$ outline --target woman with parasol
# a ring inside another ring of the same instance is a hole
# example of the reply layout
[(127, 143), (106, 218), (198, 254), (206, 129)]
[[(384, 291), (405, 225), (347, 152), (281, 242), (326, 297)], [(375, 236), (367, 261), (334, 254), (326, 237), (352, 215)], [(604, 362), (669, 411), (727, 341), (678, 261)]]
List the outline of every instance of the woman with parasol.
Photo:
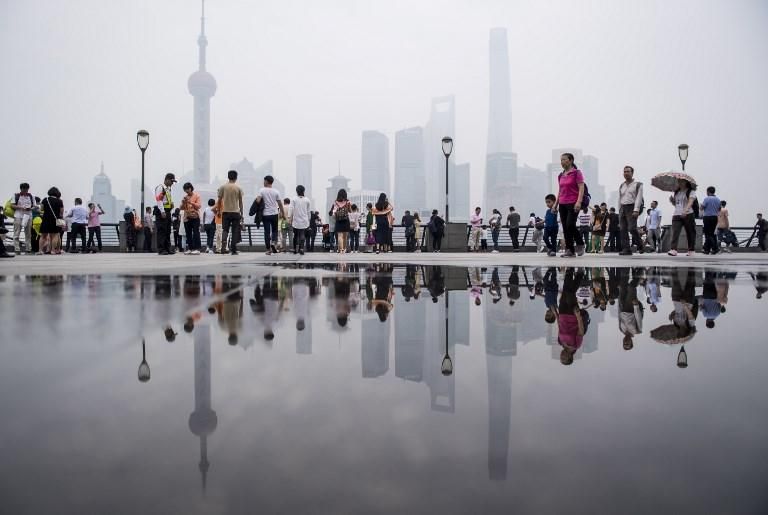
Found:
[(658, 175), (652, 179), (652, 184), (663, 191), (672, 191), (673, 195), (669, 197), (670, 203), (675, 207), (672, 219), (672, 229), (671, 248), (668, 254), (673, 257), (678, 254), (677, 248), (681, 229), (685, 229), (688, 250), (687, 255), (694, 256), (696, 231), (695, 224), (694, 206), (697, 202), (695, 193), (696, 182), (690, 175), (678, 172), (666, 172)]

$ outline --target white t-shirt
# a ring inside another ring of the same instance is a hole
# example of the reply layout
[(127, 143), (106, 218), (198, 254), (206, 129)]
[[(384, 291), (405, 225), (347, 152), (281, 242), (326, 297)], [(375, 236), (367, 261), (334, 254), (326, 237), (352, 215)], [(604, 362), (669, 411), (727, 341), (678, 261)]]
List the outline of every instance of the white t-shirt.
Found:
[(651, 210), (649, 217), (648, 226), (649, 229), (658, 229), (659, 227), (662, 215), (661, 211), (657, 208)]
[(259, 191), (258, 195), (262, 198), (264, 205), (263, 215), (270, 216), (279, 214), (279, 209), (278, 204), (282, 202), (282, 200), (279, 192), (273, 188), (262, 187)]
[(686, 209), (688, 203), (690, 199), (695, 199), (696, 195), (694, 191), (691, 191), (687, 196), (685, 191), (679, 191), (674, 194), (674, 216), (679, 216), (691, 214), (693, 212), (692, 208), (690, 209)]
[(299, 196), (293, 198), (290, 205), (293, 206), (292, 213), (292, 227), (298, 229), (305, 229), (309, 228), (310, 214), (310, 200), (306, 197), (297, 197)]
[(354, 231), (358, 230), (360, 228), (359, 223), (361, 217), (361, 213), (359, 211), (355, 211), (355, 212), (350, 211), (349, 213), (350, 229)]

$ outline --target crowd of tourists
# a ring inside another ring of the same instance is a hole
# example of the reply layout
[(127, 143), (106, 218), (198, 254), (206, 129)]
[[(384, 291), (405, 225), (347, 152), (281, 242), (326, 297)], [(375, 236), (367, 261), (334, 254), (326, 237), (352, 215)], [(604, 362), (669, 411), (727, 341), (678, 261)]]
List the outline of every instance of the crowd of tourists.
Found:
[[(468, 249), (474, 252), (500, 252), (499, 237), (503, 229), (508, 230), (513, 252), (520, 251), (520, 231), (525, 228), (538, 252), (570, 258), (592, 253), (617, 252), (628, 257), (634, 253), (661, 252), (662, 209), (654, 199), (646, 210), (643, 183), (636, 180), (633, 166), (624, 166), (617, 207), (594, 203), (581, 171), (576, 167), (572, 153), (561, 155), (562, 172), (558, 175), (558, 191), (543, 198), (543, 217), (531, 212), (525, 225), (514, 206), (509, 206), (506, 218), (495, 207), (486, 222), (480, 207), (476, 207), (469, 220)], [(339, 253), (389, 253), (394, 251), (395, 208), (385, 193), (381, 193), (377, 201), (362, 208), (349, 200), (346, 190), (340, 189), (324, 220), (319, 211), (313, 211), (303, 185), (297, 186), (293, 197), (284, 197), (273, 187), (274, 177), (267, 175), (248, 212), (257, 227), (263, 226), (264, 243), (267, 256), (286, 251), (301, 255), (316, 248), (316, 238), (320, 250)], [(170, 172), (154, 190), (154, 204), (140, 214), (130, 207), (125, 207), (125, 249), (129, 252), (156, 252), (160, 255), (171, 255), (179, 251), (189, 255), (210, 254), (237, 254), (245, 221), (244, 192), (237, 183), (238, 171), (230, 170), (225, 184), (205, 204), (190, 182), (183, 184), (183, 195), (177, 208), (171, 187), (178, 181)], [(59, 188), (51, 187), (43, 199), (32, 194), (28, 183), (23, 183), (5, 204), (0, 216), (0, 258), (23, 254), (97, 253), (102, 251), (101, 218), (106, 213), (98, 203), (84, 204), (82, 198), (75, 198), (71, 207), (66, 208)], [(700, 202), (697, 196), (697, 186), (692, 178), (684, 175), (673, 180), (668, 200), (672, 208), (669, 256), (677, 256), (679, 250), (692, 257), (697, 246), (696, 218), (703, 222), (703, 252), (710, 255), (729, 251), (740, 244), (731, 229), (727, 202), (716, 195), (716, 188), (710, 185)], [(405, 210), (398, 224), (403, 227), (408, 252), (441, 252), (447, 222), (436, 209), (426, 221), (416, 212)], [(765, 251), (768, 221), (758, 212), (754, 230), (760, 250)], [(13, 220), (13, 255), (4, 245), (6, 217)], [(678, 250), (678, 244), (684, 231), (686, 245)]]

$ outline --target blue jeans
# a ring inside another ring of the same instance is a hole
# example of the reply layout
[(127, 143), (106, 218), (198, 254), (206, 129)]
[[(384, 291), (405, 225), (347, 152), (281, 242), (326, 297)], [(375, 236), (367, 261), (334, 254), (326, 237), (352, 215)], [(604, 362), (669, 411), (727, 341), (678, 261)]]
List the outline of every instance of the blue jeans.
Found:
[(264, 236), (266, 249), (269, 250), (271, 245), (276, 245), (278, 237), (278, 215), (264, 215), (262, 219), (264, 227)]
[(544, 242), (547, 248), (552, 252), (557, 252), (557, 245), (558, 227), (545, 227), (544, 232)]

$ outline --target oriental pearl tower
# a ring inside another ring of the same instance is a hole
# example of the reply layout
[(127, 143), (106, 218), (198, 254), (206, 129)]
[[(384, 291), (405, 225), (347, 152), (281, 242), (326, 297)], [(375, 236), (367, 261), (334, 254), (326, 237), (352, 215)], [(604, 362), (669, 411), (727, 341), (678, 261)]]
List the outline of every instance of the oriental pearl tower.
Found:
[(199, 54), (199, 69), (188, 78), (188, 88), (190, 93), (194, 98), (193, 160), (194, 164), (193, 178), (196, 184), (210, 184), (210, 100), (215, 94), (217, 87), (216, 80), (206, 69), (206, 55), (207, 39), (205, 35), (204, 0), (202, 0), (201, 32), (198, 38)]

